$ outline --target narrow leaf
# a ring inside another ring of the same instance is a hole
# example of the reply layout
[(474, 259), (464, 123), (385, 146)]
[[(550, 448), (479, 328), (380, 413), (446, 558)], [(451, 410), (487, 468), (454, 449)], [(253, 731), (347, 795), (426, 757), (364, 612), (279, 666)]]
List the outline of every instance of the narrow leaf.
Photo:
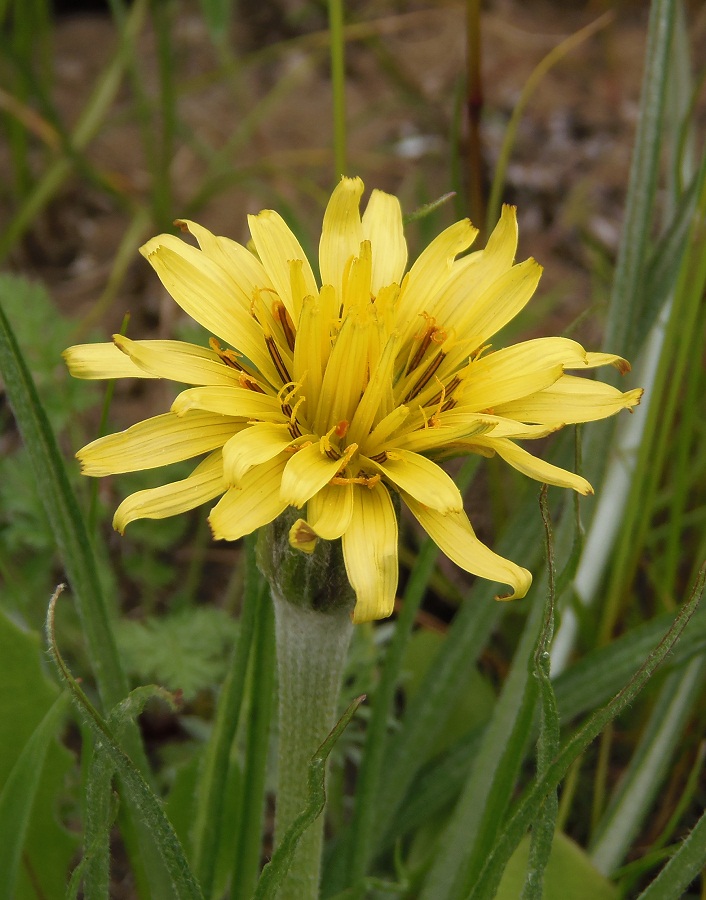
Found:
[(31, 813), (49, 744), (55, 737), (59, 724), (66, 713), (68, 694), (61, 694), (49, 709), (27, 742), (10, 773), (0, 794), (0, 885), (0, 900), (13, 900), (17, 878)]
[(706, 582), (706, 562), (701, 568), (690, 597), (681, 609), (673, 624), (658, 645), (624, 688), (603, 708), (594, 713), (582, 728), (568, 740), (543, 777), (538, 779), (525, 793), (488, 856), (470, 895), (480, 900), (494, 896), (504, 869), (509, 859), (536, 815), (539, 808), (547, 795), (557, 787), (572, 763), (591, 743), (600, 733), (604, 727), (634, 700), (647, 683), (655, 671), (669, 654), (683, 632), (699, 604)]
[(334, 746), (365, 698), (364, 695), (355, 699), (350, 705), (311, 760), (308, 771), (309, 802), (305, 810), (295, 819), (269, 863), (265, 866), (259, 880), (253, 900), (267, 900), (276, 896), (278, 887), (283, 881), (291, 864), (299, 841), (306, 830), (324, 810), (326, 798), (325, 783), (326, 760)]
[(48, 608), (46, 627), (48, 643), (61, 679), (69, 689), (76, 706), (83, 720), (95, 736), (97, 747), (107, 754), (120, 777), (127, 797), (139, 812), (154, 838), (154, 842), (169, 875), (176, 900), (203, 900), (203, 895), (190, 869), (179, 840), (164, 813), (161, 802), (151, 789), (137, 768), (116, 741), (109, 725), (93, 706), (68, 669), (61, 656), (54, 636), (54, 619), (56, 602), (63, 586), (59, 586), (53, 597)]
[(689, 884), (695, 879), (706, 863), (706, 811), (701, 817), (694, 828), (675, 854), (651, 884), (639, 895), (638, 900), (680, 900)]

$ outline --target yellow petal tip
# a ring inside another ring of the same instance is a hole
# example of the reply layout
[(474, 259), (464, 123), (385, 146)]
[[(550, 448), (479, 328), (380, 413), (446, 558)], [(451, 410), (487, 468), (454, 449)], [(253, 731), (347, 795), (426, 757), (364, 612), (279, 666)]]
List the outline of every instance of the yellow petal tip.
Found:
[(318, 538), (316, 534), (306, 521), (302, 519), (298, 519), (291, 527), (289, 533), (289, 542), (291, 547), (309, 554), (314, 551)]

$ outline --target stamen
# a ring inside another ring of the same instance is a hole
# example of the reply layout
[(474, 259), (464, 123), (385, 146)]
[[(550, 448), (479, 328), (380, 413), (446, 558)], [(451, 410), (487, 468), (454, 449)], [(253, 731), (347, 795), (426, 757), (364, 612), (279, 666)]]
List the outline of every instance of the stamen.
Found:
[(282, 302), (278, 300), (274, 303), (272, 308), (273, 316), (281, 324), (285, 339), (290, 350), (293, 352), (295, 347), (295, 332), (293, 323), (289, 314), (286, 308)]
[(242, 371), (243, 371), (243, 367), (238, 362), (238, 355), (234, 350), (221, 348), (216, 338), (211, 336), (209, 339), (209, 346), (220, 358), (223, 363), (229, 367)]
[(440, 396), (439, 402), (435, 411), (430, 418), (430, 424), (434, 427), (438, 427), (440, 424), (438, 417), (445, 402), (446, 394), (446, 390), (443, 384), (437, 376), (434, 376), (436, 381), (441, 386)]
[(419, 394), (434, 375), (446, 356), (444, 352), (440, 350), (431, 362), (427, 368), (404, 399), (402, 403), (407, 403)]
[(361, 472), (358, 476), (352, 477), (334, 476), (329, 483), (335, 485), (359, 484), (360, 485), (367, 486), (370, 490), (381, 481), (382, 476), (378, 473), (371, 476), (368, 476)]
[(405, 375), (409, 375), (420, 363), (430, 343), (435, 326), (435, 319), (424, 312), (420, 314), (426, 318), (426, 327), (414, 338), (421, 342), (414, 355), (408, 365)]
[(272, 360), (278, 373), (282, 379), (283, 383), (287, 383), (291, 382), (291, 376), (284, 363), (280, 354), (279, 349), (273, 336), (269, 335), (265, 335), (265, 341)]
[(252, 391), (260, 393), (265, 393), (264, 389), (255, 381), (249, 377), (243, 372), (238, 379), (240, 386)]
[[(292, 437), (300, 437), (302, 434), (296, 416), (298, 409), (305, 401), (306, 397), (301, 397), (292, 409), (287, 403), (286, 408), (289, 410), (290, 421), (289, 424), (289, 430)], [(286, 406), (282, 405), (283, 413)]]
[(369, 458), (370, 459), (381, 464), (385, 462), (388, 458), (388, 451), (383, 451)]
[[(450, 396), (461, 383), (461, 378), (456, 374), (445, 388), (445, 397), (448, 402)], [(427, 405), (431, 406), (437, 404), (442, 397), (441, 392), (429, 400)]]

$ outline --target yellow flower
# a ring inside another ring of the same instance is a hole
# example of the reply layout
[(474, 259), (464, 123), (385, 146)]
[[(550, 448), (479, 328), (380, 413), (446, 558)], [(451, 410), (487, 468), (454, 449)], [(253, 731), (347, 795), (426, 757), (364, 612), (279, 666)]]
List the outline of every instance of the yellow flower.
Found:
[(605, 384), (565, 373), (611, 363), (626, 372), (628, 363), (613, 355), (589, 352), (567, 338), (540, 338), (491, 352), (488, 340), (525, 307), (537, 285), (542, 269), (532, 258), (513, 266), (517, 243), (516, 211), (507, 205), (485, 249), (458, 258), (472, 243), (478, 231), (465, 219), (444, 230), (406, 272), (407, 250), (399, 202), (396, 197), (374, 190), (362, 218), (358, 209), (364, 186), (359, 178), (344, 178), (334, 190), (324, 216), (319, 252), (321, 288), (295, 236), (277, 213), (267, 209), (249, 220), (254, 252), (187, 220), (177, 223), (197, 240), (199, 249), (168, 234), (151, 239), (141, 250), (179, 306), (214, 335), (208, 348), (176, 341), (136, 341), (116, 335), (111, 343), (70, 347), (64, 354), (72, 374), (82, 378), (155, 377), (192, 385), (177, 396), (171, 411), (89, 444), (77, 453), (85, 475), (98, 476), (156, 467), (207, 454), (187, 479), (128, 496), (115, 512), (114, 525), (121, 532), (136, 518), (160, 518), (180, 513), (221, 496), (208, 517), (215, 538), (235, 540), (272, 521), (289, 506), (305, 510), (289, 536), (293, 545), (310, 552), (317, 539), (341, 540), (348, 577), (356, 593), (355, 622), (383, 618), (392, 612), (398, 577), (397, 520), (390, 494), (395, 491), (445, 554), (467, 572), (511, 586), (507, 599), (527, 594), (531, 573), (489, 550), (473, 533), (457, 487), (435, 460), (461, 453), (497, 454), (531, 478), (590, 494), (586, 480), (530, 455), (516, 441), (542, 437), (564, 425), (603, 418), (639, 403), (640, 389), (623, 393)]

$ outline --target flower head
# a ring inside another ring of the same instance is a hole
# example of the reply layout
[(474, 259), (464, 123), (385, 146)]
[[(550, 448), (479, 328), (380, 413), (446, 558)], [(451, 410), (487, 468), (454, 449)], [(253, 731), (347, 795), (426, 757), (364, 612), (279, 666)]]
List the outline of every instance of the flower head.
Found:
[(408, 269), (400, 203), (394, 196), (373, 190), (362, 218), (358, 209), (364, 186), (359, 178), (344, 178), (334, 190), (325, 212), (319, 250), (321, 285), (294, 234), (277, 213), (268, 209), (249, 219), (254, 252), (187, 220), (177, 223), (197, 240), (199, 249), (169, 234), (153, 238), (141, 250), (175, 301), (213, 335), (208, 348), (176, 341), (134, 341), (116, 334), (113, 343), (70, 347), (64, 354), (73, 375), (84, 378), (155, 377), (193, 385), (179, 394), (168, 412), (86, 445), (78, 454), (84, 474), (95, 476), (152, 468), (204, 455), (187, 479), (128, 496), (115, 512), (114, 525), (121, 533), (133, 519), (169, 517), (219, 497), (208, 518), (215, 538), (235, 540), (274, 520), (290, 506), (303, 510), (290, 535), (291, 544), (309, 553), (318, 539), (341, 539), (347, 574), (356, 594), (355, 621), (385, 617), (392, 611), (398, 578), (397, 518), (390, 494), (396, 493), (446, 555), (466, 571), (511, 586), (507, 598), (525, 596), (531, 581), (530, 572), (490, 550), (473, 534), (458, 488), (436, 461), (460, 453), (496, 454), (530, 477), (588, 494), (592, 488), (583, 478), (534, 457), (517, 442), (542, 437), (564, 425), (603, 418), (639, 403), (640, 389), (626, 392), (568, 373), (611, 363), (626, 372), (627, 362), (610, 354), (589, 352), (567, 338), (542, 338), (491, 351), (490, 338), (524, 308), (537, 286), (542, 268), (532, 259), (513, 265), (518, 240), (515, 210), (507, 205), (485, 249), (462, 256), (478, 232), (466, 219), (444, 230)]

